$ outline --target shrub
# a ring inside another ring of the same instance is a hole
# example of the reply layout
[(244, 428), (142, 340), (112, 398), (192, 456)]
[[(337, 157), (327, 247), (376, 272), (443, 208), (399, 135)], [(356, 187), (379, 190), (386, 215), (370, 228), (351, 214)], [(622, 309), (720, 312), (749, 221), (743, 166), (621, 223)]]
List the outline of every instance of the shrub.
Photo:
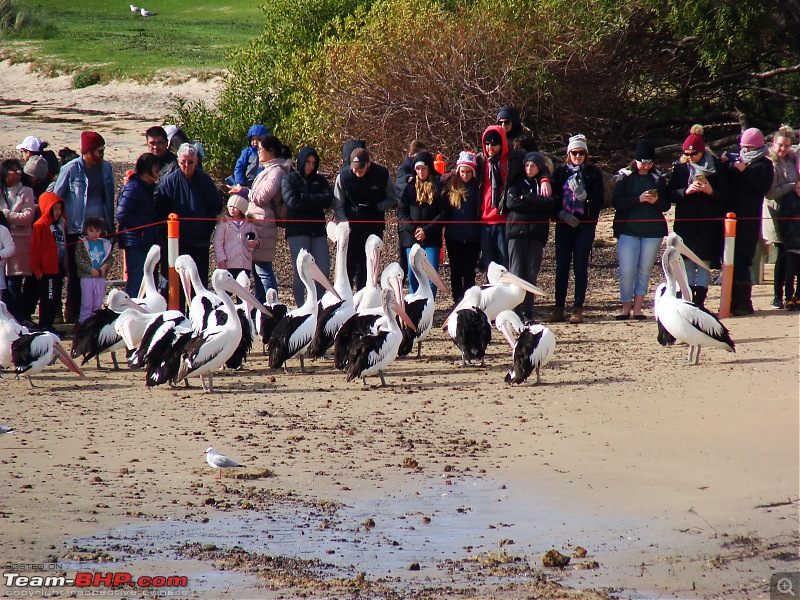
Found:
[(72, 78), (71, 85), (72, 89), (81, 89), (99, 83), (101, 80), (101, 73), (96, 69), (89, 68), (87, 69), (83, 69), (75, 73)]
[(0, 33), (19, 32), (30, 23), (30, 15), (25, 11), (19, 8), (13, 0), (0, 0)]

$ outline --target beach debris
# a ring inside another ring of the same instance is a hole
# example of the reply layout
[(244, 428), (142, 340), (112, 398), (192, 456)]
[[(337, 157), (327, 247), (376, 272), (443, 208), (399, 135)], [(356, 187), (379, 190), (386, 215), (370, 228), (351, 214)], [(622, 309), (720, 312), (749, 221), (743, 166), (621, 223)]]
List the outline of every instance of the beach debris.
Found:
[(554, 549), (549, 549), (542, 557), (542, 564), (546, 567), (554, 567), (561, 568), (570, 563), (570, 557), (564, 555)]

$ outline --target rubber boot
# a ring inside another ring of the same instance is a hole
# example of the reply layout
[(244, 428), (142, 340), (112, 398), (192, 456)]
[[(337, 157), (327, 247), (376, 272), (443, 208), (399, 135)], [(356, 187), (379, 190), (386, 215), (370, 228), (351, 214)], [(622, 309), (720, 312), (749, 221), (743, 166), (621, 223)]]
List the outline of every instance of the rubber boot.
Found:
[(692, 290), (693, 296), (692, 302), (700, 308), (705, 309), (705, 302), (707, 295), (708, 291), (708, 287), (696, 286), (692, 286)]
[(578, 324), (583, 323), (584, 319), (584, 311), (582, 307), (575, 307), (569, 321), (570, 324)]
[(738, 285), (739, 293), (738, 304), (736, 310), (731, 310), (731, 314), (734, 316), (744, 316), (754, 314), (755, 311), (753, 306), (751, 297), (752, 291), (752, 284), (748, 282), (740, 282)]
[(547, 323), (565, 322), (564, 307), (560, 307), (556, 306), (550, 316), (546, 320)]

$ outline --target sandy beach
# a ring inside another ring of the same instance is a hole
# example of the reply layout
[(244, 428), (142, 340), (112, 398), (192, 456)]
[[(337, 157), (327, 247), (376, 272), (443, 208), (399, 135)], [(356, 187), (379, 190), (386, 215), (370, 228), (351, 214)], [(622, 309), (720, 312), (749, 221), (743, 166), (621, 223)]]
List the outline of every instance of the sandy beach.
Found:
[[(155, 594), (196, 598), (770, 598), (770, 579), (797, 582), (800, 478), (800, 407), (798, 401), (798, 313), (770, 309), (771, 284), (754, 287), (755, 316), (725, 320), (736, 343), (736, 354), (704, 348), (700, 366), (685, 367), (686, 346), (663, 348), (657, 343), (655, 321), (613, 321), (618, 292), (609, 215), (604, 215), (599, 237), (608, 243), (593, 256), (585, 324), (553, 324), (557, 345), (554, 359), (542, 372), (542, 384), (507, 387), (502, 380), (510, 364), (507, 342), (495, 331), (485, 368), (456, 366), (457, 348), (438, 327), (423, 345), (421, 358), (400, 359), (388, 369), (386, 389), (350, 383), (325, 360), (309, 364), (310, 374), (273, 372), (257, 343), (243, 371), (215, 376), (216, 394), (204, 394), (195, 379), (191, 389), (145, 388), (142, 372), (85, 367), (86, 379), (53, 365), (36, 378), (38, 390), (6, 373), (0, 381), (0, 422), (17, 430), (0, 438), (0, 562), (5, 573), (75, 576), (76, 572), (129, 573), (138, 585), (41, 588), (39, 595), (151, 597)], [(81, 129), (96, 129), (106, 136), (109, 160), (131, 162), (144, 148), (142, 132), (163, 114), (170, 92), (213, 100), (207, 84), (186, 84), (178, 89), (129, 83), (72, 91), (67, 78), (44, 80), (30, 75), (25, 66), (0, 65), (0, 153), (9, 157), (25, 135), (39, 135), (56, 148), (77, 145)], [(209, 445), (246, 466), (218, 480), (202, 456)], [(145, 587), (139, 577), (185, 576), (187, 586)], [(542, 555), (552, 548), (572, 559), (563, 569), (542, 566)], [(3, 596), (18, 597), (35, 591), (4, 575)], [(547, 246), (541, 287), (552, 292), (553, 243)], [(453, 301), (444, 293), (437, 300), (436, 324), (442, 323)], [(711, 288), (709, 306), (718, 308), (720, 287)]]

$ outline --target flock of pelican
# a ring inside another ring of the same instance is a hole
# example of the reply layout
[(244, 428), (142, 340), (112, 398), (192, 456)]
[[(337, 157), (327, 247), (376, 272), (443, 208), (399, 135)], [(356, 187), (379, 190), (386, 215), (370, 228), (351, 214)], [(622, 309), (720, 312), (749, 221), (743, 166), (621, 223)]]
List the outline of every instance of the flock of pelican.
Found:
[[(210, 290), (206, 288), (191, 257), (179, 256), (175, 264), (186, 298), (191, 298), (188, 313), (168, 309), (155, 283), (155, 270), (160, 257), (158, 247), (153, 247), (147, 257), (144, 276), (138, 299), (116, 289), (109, 293), (106, 306), (76, 328), (71, 353), (67, 353), (54, 333), (29, 331), (17, 323), (0, 302), (0, 368), (14, 367), (17, 375), (34, 375), (58, 359), (79, 376), (84, 376), (74, 359), (81, 356), (83, 364), (108, 352), (117, 369), (116, 351), (126, 350), (129, 367), (145, 371), (145, 386), (174, 385), (199, 377), (204, 391), (214, 392), (213, 377), (221, 368), (239, 369), (259, 337), (268, 353), (270, 368), (288, 370), (287, 361), (296, 358), (305, 373), (305, 358), (325, 359), (329, 353), (335, 368), (344, 371), (347, 381), (377, 376), (385, 387), (385, 371), (396, 359), (410, 354), (416, 344), (417, 358), (433, 326), (434, 287), (446, 292), (446, 286), (418, 244), (410, 250), (409, 265), (420, 285), (414, 293), (403, 294), (404, 271), (394, 262), (379, 270), (381, 239), (371, 235), (366, 244), (367, 286), (353, 294), (346, 269), (349, 224), (328, 224), (327, 234), (336, 247), (334, 284), (321, 272), (312, 255), (301, 249), (295, 266), (306, 289), (305, 303), (291, 310), (278, 302), (276, 293), (270, 289), (263, 305), (249, 291), (250, 280), (242, 272), (238, 279), (222, 268), (213, 271)], [(536, 383), (541, 383), (540, 370), (554, 357), (556, 341), (553, 331), (541, 324), (525, 324), (513, 310), (522, 303), (527, 292), (545, 296), (542, 290), (508, 272), (505, 268), (492, 262), (487, 270), (487, 285), (470, 288), (441, 326), (461, 351), (461, 365), (482, 364), (492, 333), (492, 321), (511, 347), (512, 366), (504, 378), (508, 384), (522, 384), (536, 371)], [(714, 315), (691, 303), (682, 255), (705, 267), (674, 233), (668, 237), (661, 264), (667, 281), (658, 287), (654, 296), (654, 315), (659, 325), (661, 344), (683, 342), (689, 346), (689, 364), (698, 364), (702, 345), (735, 351), (729, 332)], [(317, 283), (325, 292), (318, 298)]]

